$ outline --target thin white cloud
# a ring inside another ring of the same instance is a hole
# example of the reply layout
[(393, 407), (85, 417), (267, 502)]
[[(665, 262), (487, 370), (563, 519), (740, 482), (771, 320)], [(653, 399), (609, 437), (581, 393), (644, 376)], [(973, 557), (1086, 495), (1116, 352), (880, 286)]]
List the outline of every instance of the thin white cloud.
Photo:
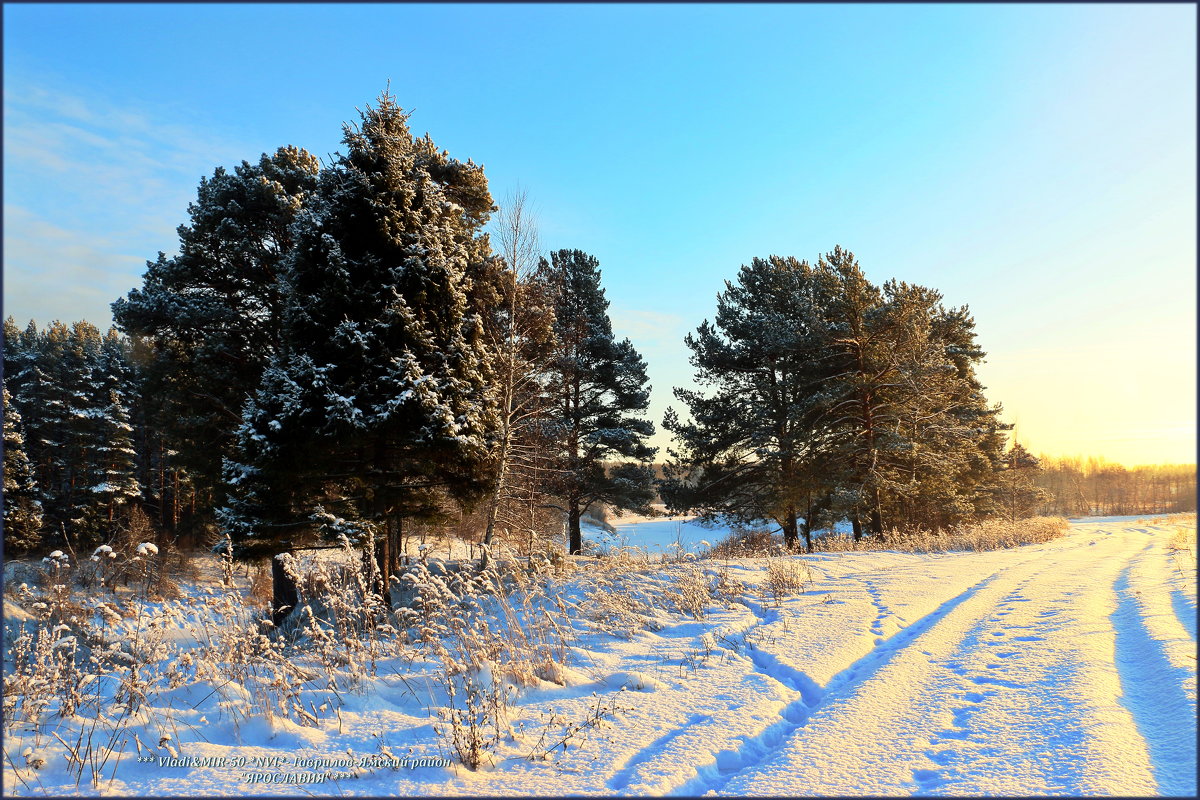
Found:
[(659, 345), (669, 343), (673, 345), (682, 339), (684, 321), (679, 315), (660, 311), (610, 307), (609, 315), (615, 332), (619, 335), (630, 338), (636, 347)]
[(6, 205), (4, 212), (4, 315), (13, 315), (21, 324), (32, 318), (43, 324), (55, 319), (67, 321), (85, 319), (106, 328), (111, 321), (108, 304), (138, 284), (145, 265), (145, 258), (122, 253), (111, 241), (61, 228), (17, 206)]
[(93, 95), (83, 97), (22, 76), (6, 76), (4, 104), (4, 168), (5, 208), (4, 275), (6, 312), (23, 319), (86, 319), (103, 325), (110, 319), (109, 304), (139, 282), (146, 262), (160, 251), (173, 252), (177, 244), (175, 228), (184, 221), (200, 177), (211, 174), (217, 164), (231, 165), (258, 155), (226, 138), (205, 130), (181, 109), (141, 109)]

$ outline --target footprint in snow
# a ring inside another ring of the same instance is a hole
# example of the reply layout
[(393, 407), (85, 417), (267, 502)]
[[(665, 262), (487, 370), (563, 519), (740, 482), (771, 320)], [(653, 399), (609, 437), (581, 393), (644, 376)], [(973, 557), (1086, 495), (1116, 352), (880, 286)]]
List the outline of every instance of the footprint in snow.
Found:
[(974, 676), (969, 679), (974, 683), (982, 685), (987, 684), (1005, 687), (1006, 688), (1023, 688), (1023, 684), (1018, 683), (1002, 679), (985, 676)]
[(932, 788), (933, 786), (942, 782), (940, 775), (936, 770), (922, 769), (913, 769), (913, 775), (914, 781), (918, 783), (921, 788)]
[(932, 761), (942, 766), (947, 766), (953, 763), (958, 758), (958, 751), (951, 749), (941, 751), (925, 751), (925, 755)]
[(937, 736), (942, 739), (968, 740), (970, 736), (970, 732), (966, 730), (945, 730), (938, 733)]

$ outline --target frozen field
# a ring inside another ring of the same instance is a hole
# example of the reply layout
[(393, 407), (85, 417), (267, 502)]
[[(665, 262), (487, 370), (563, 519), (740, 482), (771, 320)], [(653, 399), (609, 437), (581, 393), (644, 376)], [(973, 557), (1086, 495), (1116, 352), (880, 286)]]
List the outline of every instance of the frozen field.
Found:
[[(1051, 542), (994, 552), (923, 555), (892, 552), (832, 553), (790, 558), (808, 565), (813, 581), (801, 592), (780, 599), (766, 591), (767, 562), (754, 559), (665, 565), (628, 578), (621, 585), (651, 594), (678, 591), (681, 572), (696, 569), (745, 584), (724, 603), (712, 602), (700, 618), (658, 609), (628, 639), (599, 630), (576, 614), (568, 670), (512, 692), (505, 734), (486, 765), (475, 771), (431, 761), (451, 754), (433, 728), (445, 703), (427, 662), (395, 655), (378, 664), (375, 677), (330, 692), (330, 675), (315, 676), (297, 699), (315, 712), (325, 704), (315, 723), (239, 715), (224, 703), (253, 702), (242, 687), (215, 687), (197, 678), (146, 695), (145, 706), (123, 736), (137, 732), (147, 760), (136, 759), (135, 744), (102, 768), (98, 788), (69, 774), (67, 752), (90, 723), (85, 719), (60, 719), (43, 732), (11, 735), (5, 740), (5, 794), (414, 796), (429, 795), (1194, 795), (1196, 791), (1196, 590), (1193, 534), (1180, 551), (1180, 524), (1109, 518), (1075, 521), (1067, 535)], [(583, 568), (560, 589), (579, 608), (597, 595)], [(647, 521), (655, 538), (678, 533), (673, 521)], [(187, 609), (156, 605), (165, 630)], [(715, 542), (721, 534), (684, 525), (684, 535)], [(46, 763), (38, 770), (23, 765), (26, 746)], [(618, 532), (636, 537), (640, 523), (628, 521)], [(178, 659), (180, 650), (166, 648), (163, 659)]]

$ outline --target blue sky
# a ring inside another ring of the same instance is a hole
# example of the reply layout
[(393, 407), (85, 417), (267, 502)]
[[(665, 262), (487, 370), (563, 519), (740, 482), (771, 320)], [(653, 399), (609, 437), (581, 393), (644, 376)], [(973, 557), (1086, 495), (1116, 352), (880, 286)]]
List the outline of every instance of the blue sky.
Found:
[(483, 163), (497, 201), (520, 184), (535, 203), (544, 246), (580, 248), (599, 257), (616, 329), (632, 339), (649, 362), (656, 424), (671, 399), (669, 388), (691, 380), (682, 336), (714, 312), (716, 294), (748, 259), (773, 253), (813, 259), (838, 243), (856, 252), (869, 277), (923, 283), (972, 308), (988, 359), (983, 379), (1034, 452), (1104, 455), (1127, 463), (1195, 460), (1196, 8), (1189, 5), (134, 5), (5, 5), (4, 10), (4, 315), (110, 323), (108, 303), (139, 283), (145, 260), (172, 250), (200, 176), (290, 143), (326, 158), (340, 147), (341, 127), (389, 81), (414, 126), (457, 157)]

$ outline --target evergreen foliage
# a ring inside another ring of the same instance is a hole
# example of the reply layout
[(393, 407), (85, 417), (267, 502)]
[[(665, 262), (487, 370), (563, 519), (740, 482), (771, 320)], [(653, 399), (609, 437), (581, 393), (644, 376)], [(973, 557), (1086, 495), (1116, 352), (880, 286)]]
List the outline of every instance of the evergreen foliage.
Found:
[[(443, 521), (480, 503), (482, 543), (490, 547), (497, 528), (545, 526), (548, 507), (562, 510), (571, 554), (582, 553), (581, 517), (596, 505), (646, 511), (655, 493), (646, 365), (629, 340), (615, 339), (596, 257), (564, 248), (541, 258), (521, 194), (500, 221), (496, 254), (483, 230), (495, 209), (481, 165), (457, 160), (408, 128), (409, 116), (386, 91), (342, 132), (346, 151), (325, 168), (311, 154), (292, 146), (202, 179), (179, 235), (179, 254), (149, 262), (142, 284), (111, 305), (119, 327), (103, 335), (91, 323), (4, 324), (4, 544), (16, 553), (54, 545), (89, 547), (110, 538), (121, 510), (137, 504), (156, 514), (161, 545), (189, 513), (196, 533), (216, 520), (243, 559), (271, 555), (345, 535), (373, 548), (381, 582), (398, 573), (404, 520)], [(718, 296), (716, 316), (686, 337), (698, 389), (674, 389), (688, 414), (669, 410), (663, 424), (677, 439), (658, 490), (670, 508), (734, 522), (775, 521), (789, 547), (812, 544), (812, 530), (849, 518), (857, 538), (891, 528), (944, 527), (991, 515), (1016, 520), (1034, 514), (1051, 498), (1038, 484), (1052, 484), (1057, 505), (1074, 509), (1194, 507), (1194, 471), (1135, 474), (1113, 465), (1057, 463), (1049, 473), (1019, 444), (1005, 452), (1007, 427), (986, 399), (975, 370), (983, 357), (968, 308), (946, 308), (937, 290), (893, 280), (875, 286), (850, 252), (837, 247), (812, 264), (789, 257), (754, 258)]]
[(692, 421), (682, 423), (672, 409), (663, 423), (678, 439), (660, 492), (671, 507), (700, 509), (707, 518), (723, 517), (742, 523), (771, 518), (779, 525), (789, 548), (797, 543), (799, 514), (809, 521), (830, 505), (833, 487), (827, 466), (819, 462), (830, 436), (821, 424), (832, 403), (830, 382), (838, 365), (829, 356), (830, 327), (826, 315), (835, 290), (831, 275), (795, 258), (754, 259), (719, 296), (715, 323), (705, 322), (685, 341), (692, 351), (697, 383), (711, 393), (677, 388), (674, 393), (690, 410)]
[(1014, 521), (1035, 515), (1042, 506), (1052, 499), (1051, 493), (1035, 485), (1041, 469), (1040, 460), (1032, 455), (1020, 444), (1014, 442), (1003, 460), (991, 490), (995, 499), (998, 514), (1009, 520)]
[(4, 454), (3, 458), (4, 548), (7, 553), (20, 554), (35, 550), (41, 544), (42, 530), (42, 506), (34, 472), (25, 448), (24, 432), (20, 414), (13, 403), (6, 385), (3, 390), (4, 419), (3, 436)]
[[(548, 490), (563, 500), (566, 510), (570, 554), (582, 553), (580, 519), (593, 503), (605, 503), (617, 509), (646, 509), (654, 497), (652, 469), (644, 464), (656, 453), (644, 440), (653, 433), (653, 424), (640, 416), (650, 401), (644, 362), (628, 339), (616, 341), (607, 312), (608, 302), (600, 285), (599, 261), (580, 250), (553, 251), (549, 260), (541, 259), (538, 272), (553, 302), (555, 347), (549, 367), (547, 389), (553, 404), (546, 417), (545, 429), (551, 443), (552, 475)], [(620, 458), (634, 460), (611, 467), (605, 463)]]
[(40, 492), (44, 525), (54, 542), (88, 547), (104, 540), (119, 508), (141, 496), (128, 407), (131, 399), (130, 372), (124, 341), (114, 329), (102, 338), (95, 326), (83, 321), (68, 326), (55, 320), (43, 333), (32, 323), (20, 334), (10, 318), (5, 324), (6, 358), (12, 373), (6, 377), (6, 389), (11, 386), (11, 405), (24, 421), (26, 451)]
[(408, 129), (407, 115), (386, 92), (343, 132), (347, 152), (320, 174), (316, 189), (291, 228), (295, 246), (282, 264), (285, 305), (279, 347), (243, 413), (233, 456), (226, 462), (225, 477), (232, 490), (229, 503), (219, 514), (241, 556), (279, 552), (318, 536), (326, 516), (372, 522), (382, 534), (378, 554), (384, 576), (396, 572), (400, 521), (436, 514), (443, 496), (467, 503), (487, 492), (486, 452), (496, 427), (493, 356), (485, 344), (483, 314), (498, 305), (501, 268), (481, 231), (493, 207), (481, 167), (452, 159), (428, 138), (415, 138)]
[(849, 516), (859, 537), (864, 519), (870, 532), (879, 535), (885, 527), (944, 526), (988, 512), (993, 495), (988, 486), (1000, 462), (1006, 426), (998, 420), (999, 408), (987, 404), (973, 369), (982, 357), (967, 308), (946, 309), (935, 290), (891, 280), (879, 288), (868, 281), (851, 253), (838, 247), (813, 265), (790, 258), (755, 259), (719, 297), (715, 324), (706, 321), (688, 341), (698, 384), (711, 387), (712, 393), (675, 389), (691, 414), (686, 422), (670, 411), (664, 423), (680, 440), (661, 490), (669, 506), (740, 519), (774, 519), (791, 547), (798, 541), (800, 514), (807, 545), (812, 526)]
[(124, 332), (146, 341), (141, 353), (145, 396), (153, 401), (148, 411), (169, 448), (177, 452), (176, 463), (190, 472), (205, 489), (220, 491), (221, 460), (230, 453), (246, 399), (258, 388), (262, 374), (279, 348), (284, 299), (280, 277), (284, 260), (293, 248), (292, 224), (315, 190), (319, 166), (317, 158), (296, 147), (284, 147), (252, 164), (244, 161), (230, 173), (219, 166), (211, 178), (201, 178), (195, 201), (188, 206), (189, 224), (179, 226), (179, 255), (168, 258), (161, 252), (155, 262), (148, 262), (143, 284), (112, 304), (113, 317)]

